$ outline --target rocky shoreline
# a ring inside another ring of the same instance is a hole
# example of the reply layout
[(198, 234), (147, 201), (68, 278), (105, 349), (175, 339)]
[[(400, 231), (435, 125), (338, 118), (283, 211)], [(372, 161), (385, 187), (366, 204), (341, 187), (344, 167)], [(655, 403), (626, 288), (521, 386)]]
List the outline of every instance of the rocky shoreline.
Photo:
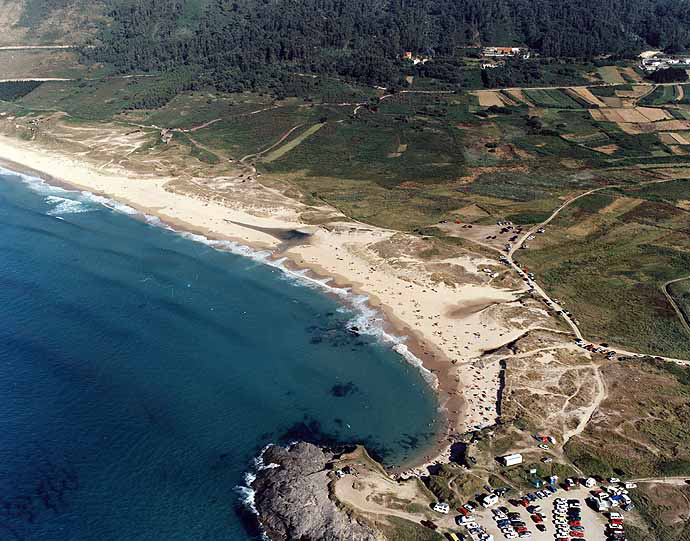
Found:
[(382, 539), (380, 533), (366, 523), (357, 520), (355, 516), (339, 508), (331, 497), (329, 486), (333, 473), (330, 464), (336, 455), (312, 444), (301, 442), (285, 448), (275, 445), (269, 446), (263, 453), (264, 468), (257, 473), (251, 487), (255, 492), (255, 505), (260, 523), (268, 537), (273, 541), (286, 540), (318, 539), (326, 541), (336, 541), (346, 539), (357, 541), (372, 541)]

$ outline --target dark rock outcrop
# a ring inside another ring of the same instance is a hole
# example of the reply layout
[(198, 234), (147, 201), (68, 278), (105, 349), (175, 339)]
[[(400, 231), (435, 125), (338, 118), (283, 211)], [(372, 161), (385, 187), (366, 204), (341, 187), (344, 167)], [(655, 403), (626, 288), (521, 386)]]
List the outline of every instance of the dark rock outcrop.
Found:
[(327, 463), (334, 457), (313, 444), (299, 443), (286, 449), (278, 446), (271, 446), (263, 453), (263, 460), (266, 465), (276, 465), (261, 470), (252, 485), (256, 493), (255, 502), (260, 521), (270, 539), (274, 541), (285, 540), (311, 540), (338, 541), (342, 540), (365, 541), (374, 541), (381, 538), (373, 528), (358, 522), (336, 506), (329, 496)]

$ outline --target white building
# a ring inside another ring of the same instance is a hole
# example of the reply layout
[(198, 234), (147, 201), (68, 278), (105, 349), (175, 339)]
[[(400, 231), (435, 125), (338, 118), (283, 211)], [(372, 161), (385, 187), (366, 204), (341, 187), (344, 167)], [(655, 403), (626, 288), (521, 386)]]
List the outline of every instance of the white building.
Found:
[(516, 454), (511, 454), (500, 457), (499, 460), (504, 466), (511, 466), (523, 463), (523, 458), (521, 454), (515, 453)]

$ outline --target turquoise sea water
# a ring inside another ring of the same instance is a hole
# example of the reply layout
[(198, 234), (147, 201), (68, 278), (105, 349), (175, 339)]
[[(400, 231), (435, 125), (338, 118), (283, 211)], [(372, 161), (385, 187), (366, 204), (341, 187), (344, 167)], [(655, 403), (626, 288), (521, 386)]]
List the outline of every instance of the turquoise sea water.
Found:
[(244, 540), (257, 536), (241, 504), (244, 475), (265, 444), (306, 438), (314, 441), (363, 442), (391, 465), (422, 452), (438, 429), (437, 401), (419, 371), (374, 336), (352, 336), (346, 326), (356, 317), (361, 328), (376, 329), (376, 324), (324, 292), (259, 261), (214, 248), (149, 222), (127, 209), (89, 195), (49, 187), (38, 180), (0, 172), (0, 540)]

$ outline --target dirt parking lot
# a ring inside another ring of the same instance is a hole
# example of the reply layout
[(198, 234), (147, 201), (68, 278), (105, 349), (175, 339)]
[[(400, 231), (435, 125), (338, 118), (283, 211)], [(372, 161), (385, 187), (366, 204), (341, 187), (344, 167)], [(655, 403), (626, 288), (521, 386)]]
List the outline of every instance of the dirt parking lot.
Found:
[[(576, 499), (580, 502), (582, 518), (581, 522), (585, 530), (583, 540), (590, 541), (606, 541), (605, 528), (607, 520), (604, 515), (596, 512), (585, 504), (585, 498), (589, 496), (589, 489), (579, 488), (568, 492), (561, 490), (546, 498), (534, 501), (531, 505), (540, 505), (547, 518), (543, 522), (546, 526), (546, 532), (538, 531), (534, 522), (531, 518), (529, 512), (524, 507), (510, 505), (503, 500), (498, 505), (505, 505), (512, 512), (519, 512), (521, 521), (526, 523), (529, 530), (532, 534), (528, 539), (532, 541), (554, 541), (556, 530), (553, 521), (554, 502), (556, 498)], [(496, 524), (491, 510), (483, 509), (474, 513), (478, 523), (494, 536), (495, 541), (502, 541), (506, 539)]]

